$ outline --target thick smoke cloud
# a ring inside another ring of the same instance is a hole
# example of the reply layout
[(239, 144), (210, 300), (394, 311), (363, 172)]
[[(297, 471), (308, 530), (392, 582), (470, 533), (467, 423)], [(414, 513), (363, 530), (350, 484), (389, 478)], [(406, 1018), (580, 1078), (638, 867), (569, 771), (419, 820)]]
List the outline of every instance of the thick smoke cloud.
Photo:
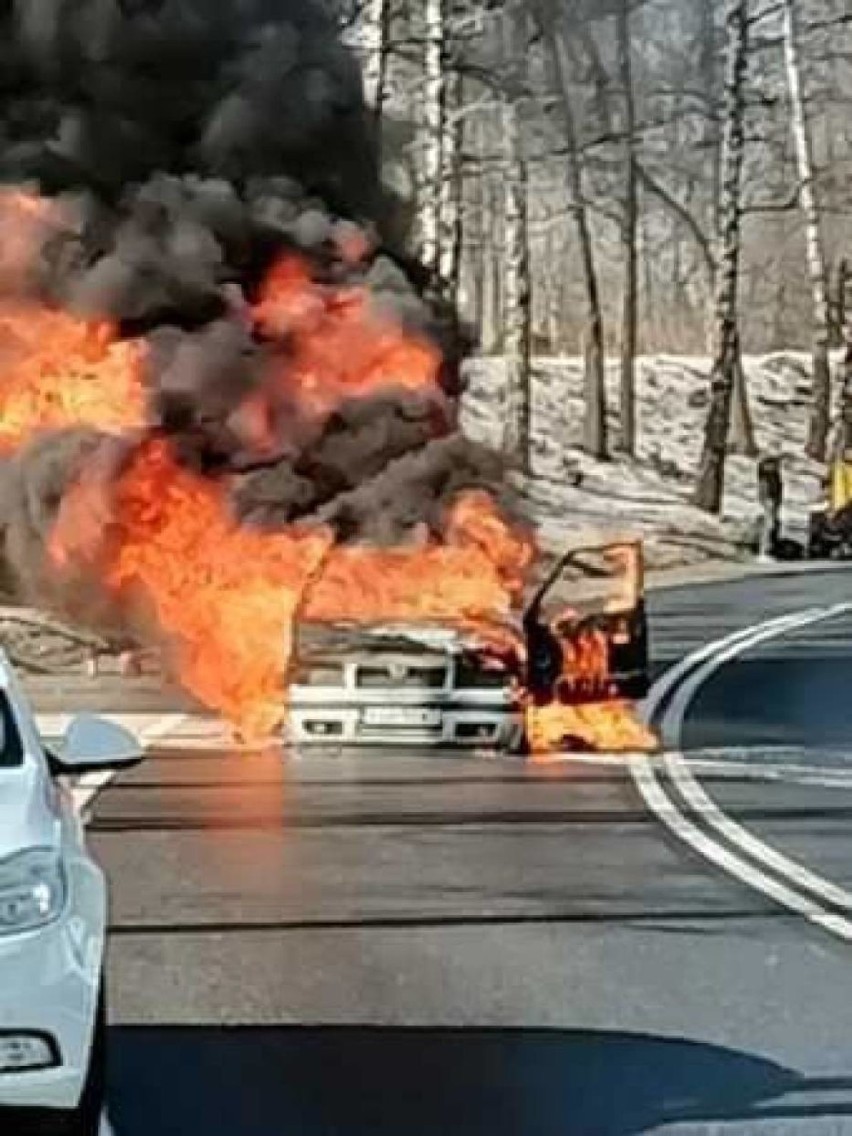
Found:
[[(369, 115), (364, 112), (358, 66), (337, 36), (332, 17), (319, 0), (7, 0), (0, 4), (0, 181), (53, 197), (56, 209), (33, 220), (23, 235), (0, 222), (0, 294), (34, 296), (85, 317), (110, 318), (125, 335), (146, 336), (148, 402), (153, 423), (172, 437), (181, 461), (229, 481), (235, 513), (247, 523), (268, 527), (313, 518), (332, 522), (343, 540), (397, 542), (414, 532), (439, 531), (445, 502), (462, 487), (500, 481), (492, 457), (458, 439), (433, 441), (452, 429), (458, 337), (454, 321), (422, 298), (427, 280), (421, 269), (400, 253), (395, 211), (381, 188)], [(324, 280), (367, 287), (378, 310), (390, 310), (403, 325), (439, 342), (445, 354), (444, 393), (424, 398), (392, 392), (342, 405), (328, 419), (306, 420), (283, 394), (270, 408), (263, 447), (244, 413), (247, 397), (263, 388), (273, 356), (280, 368), (282, 345), (257, 341), (244, 316), (270, 263), (286, 248), (302, 252)], [(103, 440), (89, 430), (47, 435), (0, 467), (0, 523), (7, 562), (32, 599), (64, 607), (87, 606), (85, 591), (58, 596), (44, 557), (45, 542), (64, 492)]]
[(336, 211), (350, 215), (370, 215), (377, 206), (378, 184), (366, 119), (361, 112), (360, 76), (355, 61), (339, 42), (329, 12), (314, 0), (84, 0), (7, 0), (2, 24), (6, 97), (4, 170), (14, 178), (34, 178), (55, 191), (88, 185), (117, 200), (131, 183), (144, 181), (155, 171), (220, 177), (232, 183), (297, 171), (305, 193), (318, 195)]
[(455, 435), (432, 441), (388, 464), (372, 478), (336, 496), (317, 511), (316, 519), (333, 525), (342, 538), (383, 545), (436, 537), (443, 532), (447, 509), (460, 490), (487, 489), (498, 497), (504, 515), (516, 514), (519, 521), (518, 503), (506, 488), (500, 489), (504, 471), (499, 459), (494, 453)]

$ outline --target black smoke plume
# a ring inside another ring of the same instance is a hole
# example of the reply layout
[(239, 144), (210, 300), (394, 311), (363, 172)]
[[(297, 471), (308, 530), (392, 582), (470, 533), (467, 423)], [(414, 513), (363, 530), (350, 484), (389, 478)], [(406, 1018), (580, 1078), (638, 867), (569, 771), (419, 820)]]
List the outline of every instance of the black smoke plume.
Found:
[[(459, 439), (434, 440), (453, 431), (460, 344), (455, 321), (422, 298), (430, 281), (405, 252), (395, 204), (381, 186), (370, 117), (364, 110), (358, 64), (339, 40), (333, 17), (318, 0), (0, 0), (0, 181), (55, 198), (59, 220), (48, 226), (26, 271), (0, 271), (0, 292), (26, 294), (84, 317), (112, 319), (124, 335), (148, 338), (147, 395), (153, 429), (169, 434), (181, 461), (230, 483), (235, 512), (248, 523), (269, 527), (314, 518), (334, 524), (342, 541), (398, 542), (416, 529), (439, 532), (446, 501), (461, 488), (501, 480), (493, 458)], [(240, 430), (239, 408), (263, 380), (270, 354), (282, 346), (257, 341), (243, 317), (271, 263), (286, 249), (300, 251), (323, 281), (366, 286), (375, 304), (441, 346), (445, 360), (441, 391), (427, 398), (386, 390), (380, 397), (342, 404), (325, 422), (307, 422), (283, 400), (275, 409), (275, 446), (257, 454)], [(0, 522), (7, 565), (29, 599), (67, 609), (79, 599), (58, 593), (45, 559), (45, 541), (67, 488), (93, 453), (110, 446), (92, 430), (74, 430), (42, 436), (0, 467)], [(372, 251), (352, 257), (353, 238)]]

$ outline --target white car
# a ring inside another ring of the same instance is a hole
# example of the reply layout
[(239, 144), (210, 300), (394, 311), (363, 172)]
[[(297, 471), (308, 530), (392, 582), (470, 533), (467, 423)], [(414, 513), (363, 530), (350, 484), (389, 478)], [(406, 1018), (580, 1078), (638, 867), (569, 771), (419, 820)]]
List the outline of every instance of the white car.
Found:
[(75, 718), (55, 751), (48, 751), (40, 738), (30, 706), (5, 655), (0, 650), (0, 1132), (35, 1132), (49, 1136), (97, 1136), (103, 1104), (105, 1027), (103, 979), (108, 889), (102, 872), (85, 848), (82, 821), (75, 808), (68, 779), (86, 772), (129, 767), (142, 759), (142, 749), (133, 735), (112, 723), (88, 716)]

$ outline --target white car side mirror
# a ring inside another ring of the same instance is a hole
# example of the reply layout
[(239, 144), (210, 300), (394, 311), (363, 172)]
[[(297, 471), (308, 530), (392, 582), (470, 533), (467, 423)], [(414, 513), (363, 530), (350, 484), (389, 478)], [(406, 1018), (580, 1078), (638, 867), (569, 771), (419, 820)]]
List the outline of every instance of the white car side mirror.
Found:
[(78, 774), (97, 771), (127, 769), (139, 763), (144, 758), (144, 750), (135, 736), (125, 728), (107, 720), (91, 715), (80, 715), (70, 723), (59, 751), (51, 756), (62, 774)]

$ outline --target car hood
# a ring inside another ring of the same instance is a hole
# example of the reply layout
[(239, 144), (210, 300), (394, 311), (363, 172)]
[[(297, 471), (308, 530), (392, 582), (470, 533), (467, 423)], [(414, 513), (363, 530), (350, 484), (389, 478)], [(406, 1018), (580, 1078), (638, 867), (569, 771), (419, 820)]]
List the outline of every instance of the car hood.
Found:
[[(507, 620), (505, 624), (483, 624), (479, 630), (473, 627), (463, 629), (452, 625), (426, 622), (420, 623), (357, 623), (303, 624), (299, 632), (299, 655), (344, 653), (355, 650), (416, 651), (446, 654), (458, 654), (482, 651), (493, 641), (494, 633), (499, 631), (507, 638), (518, 632)], [(488, 634), (490, 627), (492, 631), (491, 639)]]
[(59, 844), (59, 825), (58, 816), (51, 806), (48, 795), (50, 788), (44, 777), (33, 763), (26, 763), (12, 769), (0, 769), (0, 860), (12, 855), (25, 848), (36, 847), (52, 847)]

